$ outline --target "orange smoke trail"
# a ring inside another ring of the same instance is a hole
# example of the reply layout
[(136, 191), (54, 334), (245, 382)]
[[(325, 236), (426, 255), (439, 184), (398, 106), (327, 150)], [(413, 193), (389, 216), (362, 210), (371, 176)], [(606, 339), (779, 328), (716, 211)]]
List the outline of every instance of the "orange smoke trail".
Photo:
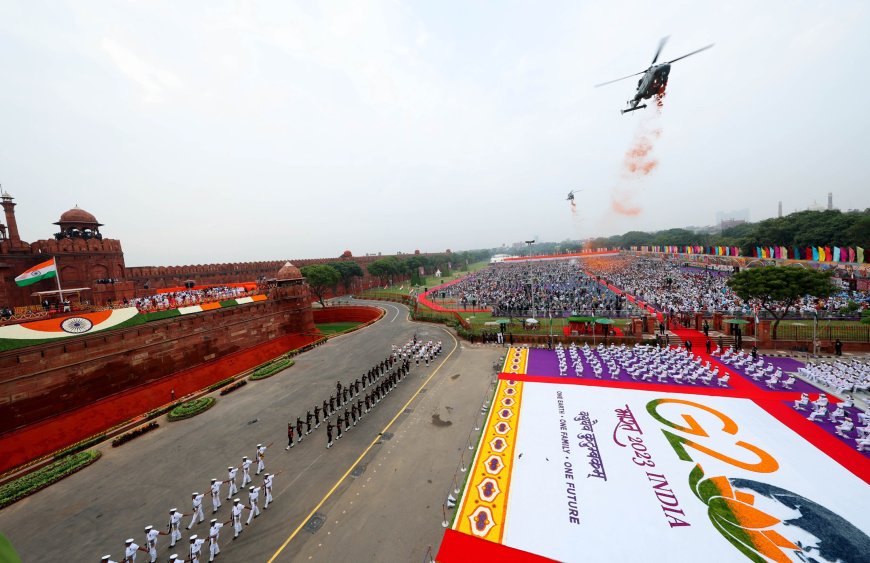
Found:
[[(653, 154), (655, 143), (662, 135), (662, 129), (657, 126), (650, 127), (647, 119), (638, 123), (637, 131), (630, 147), (624, 155), (620, 186), (613, 189), (611, 195), (611, 208), (615, 213), (626, 216), (636, 216), (642, 213), (642, 208), (633, 201), (637, 193), (638, 188), (635, 181), (652, 173), (659, 166), (659, 161)], [(655, 98), (655, 114), (652, 118), (657, 119), (661, 114), (663, 106), (664, 89)]]

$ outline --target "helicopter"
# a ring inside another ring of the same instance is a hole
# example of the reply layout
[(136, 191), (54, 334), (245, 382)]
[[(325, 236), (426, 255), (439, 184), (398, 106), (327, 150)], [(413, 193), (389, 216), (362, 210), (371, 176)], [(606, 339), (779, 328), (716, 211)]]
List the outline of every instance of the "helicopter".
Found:
[(575, 199), (575, 193), (581, 191), (582, 191), (582, 189), (578, 189), (576, 190), (571, 190), (568, 194), (566, 199), (569, 201), (573, 202)]
[(661, 39), (656, 53), (649, 68), (643, 71), (624, 77), (595, 85), (596, 88), (639, 75), (644, 75), (638, 82), (637, 91), (633, 99), (627, 101), (628, 109), (619, 110), (621, 114), (648, 107), (646, 104), (640, 104), (641, 101), (664, 93), (667, 83), (671, 64), (677, 61), (711, 48), (714, 44), (708, 45), (677, 58), (660, 64), (656, 64), (662, 50), (670, 37), (667, 36)]

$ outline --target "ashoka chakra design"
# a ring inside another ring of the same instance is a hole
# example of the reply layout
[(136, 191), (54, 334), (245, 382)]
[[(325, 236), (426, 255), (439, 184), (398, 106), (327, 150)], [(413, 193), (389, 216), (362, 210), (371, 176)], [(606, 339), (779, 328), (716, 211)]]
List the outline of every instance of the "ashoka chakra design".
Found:
[(88, 319), (80, 317), (70, 317), (63, 321), (60, 326), (66, 332), (75, 334), (87, 332), (93, 327), (93, 323)]

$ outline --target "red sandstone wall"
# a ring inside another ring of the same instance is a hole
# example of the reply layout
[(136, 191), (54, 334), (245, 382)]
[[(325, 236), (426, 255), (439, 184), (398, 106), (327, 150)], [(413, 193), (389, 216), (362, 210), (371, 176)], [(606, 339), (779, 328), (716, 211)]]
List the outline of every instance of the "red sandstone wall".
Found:
[(179, 371), (192, 368), (294, 333), (314, 333), (314, 325), (304, 285), (288, 288), (277, 288), (269, 301), (159, 321), (131, 328), (8, 352), (0, 354), (0, 434), (91, 403), (105, 397), (157, 381)]

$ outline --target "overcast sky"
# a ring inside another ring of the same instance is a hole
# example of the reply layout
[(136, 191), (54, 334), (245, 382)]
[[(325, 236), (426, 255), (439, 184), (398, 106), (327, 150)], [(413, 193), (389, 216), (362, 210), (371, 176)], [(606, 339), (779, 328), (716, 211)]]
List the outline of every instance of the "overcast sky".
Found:
[[(863, 0), (801, 1), (585, 2), (337, 2), (50, 1), (0, 1), (0, 182), (16, 199), (21, 237), (28, 241), (51, 237), (59, 213), (77, 204), (104, 222), (103, 235), (122, 240), (128, 266), (337, 256), (346, 248), (355, 253), (482, 248), (528, 239), (551, 240), (714, 223), (716, 212), (749, 208), (751, 221), (773, 216), (781, 199), (786, 213), (825, 201), (830, 190), (839, 209), (870, 207), (870, 100), (870, 2)], [(664, 108), (618, 114), (634, 93), (635, 79), (595, 89), (592, 85), (646, 69), (664, 35), (671, 35), (661, 57), (666, 61), (713, 42), (715, 48), (673, 64)], [(640, 133), (660, 132), (649, 156), (659, 164), (647, 177), (629, 177), (623, 159)], [(637, 215), (615, 213), (614, 202), (627, 200)], [(565, 195), (581, 187), (573, 214)]]

